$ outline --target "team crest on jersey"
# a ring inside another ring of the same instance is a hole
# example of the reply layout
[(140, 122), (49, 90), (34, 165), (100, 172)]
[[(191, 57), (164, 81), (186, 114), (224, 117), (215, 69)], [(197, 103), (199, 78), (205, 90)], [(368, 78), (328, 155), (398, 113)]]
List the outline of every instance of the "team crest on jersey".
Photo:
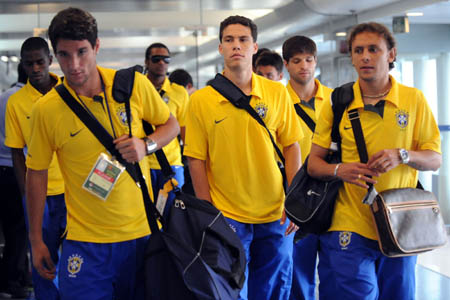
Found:
[(268, 109), (268, 107), (265, 103), (261, 102), (262, 103), (258, 103), (255, 107), (255, 110), (261, 118), (262, 119), (264, 119), (266, 117)]
[(162, 97), (162, 98), (165, 103), (167, 104), (169, 101), (169, 97), (165, 95)]
[(398, 126), (403, 129), (408, 125), (409, 121), (409, 114), (407, 111), (401, 110), (399, 110), (395, 113), (396, 117), (396, 121)]
[(350, 232), (344, 231), (339, 233), (339, 243), (341, 247), (341, 250), (346, 250), (351, 241), (351, 237), (352, 233)]
[(67, 268), (69, 273), (69, 277), (75, 278), (77, 273), (79, 273), (84, 260), (83, 259), (80, 254), (72, 254), (68, 259), (68, 263)]
[(126, 113), (125, 106), (120, 106), (117, 110), (117, 116), (118, 116), (120, 121), (122, 125), (127, 126), (128, 126), (127, 117)]

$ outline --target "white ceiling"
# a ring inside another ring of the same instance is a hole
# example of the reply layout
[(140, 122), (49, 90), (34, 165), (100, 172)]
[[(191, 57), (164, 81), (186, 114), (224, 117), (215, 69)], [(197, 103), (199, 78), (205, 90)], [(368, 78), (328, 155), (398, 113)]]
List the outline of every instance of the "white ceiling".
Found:
[(33, 35), (33, 28), (47, 28), (55, 12), (70, 6), (76, 6), (90, 11), (98, 21), (101, 50), (98, 57), (99, 64), (116, 68), (136, 64), (143, 64), (145, 50), (152, 42), (161, 42), (167, 45), (173, 54), (171, 69), (175, 67), (183, 67), (192, 71), (217, 65), (218, 25), (227, 16), (239, 14), (254, 19), (259, 29), (258, 43), (262, 46), (279, 47), (284, 39), (293, 34), (317, 35), (322, 34), (329, 38), (333, 32), (343, 30), (359, 22), (374, 20), (390, 23), (393, 15), (403, 15), (409, 11), (423, 11), (424, 17), (409, 17), (412, 24), (450, 24), (450, 2), (439, 0), (302, 0), (156, 0), (145, 1), (141, 0), (124, 1), (120, 0), (80, 1), (28, 1), (22, 0), (8, 1), (0, 0), (0, 54), (17, 55), (24, 39)]

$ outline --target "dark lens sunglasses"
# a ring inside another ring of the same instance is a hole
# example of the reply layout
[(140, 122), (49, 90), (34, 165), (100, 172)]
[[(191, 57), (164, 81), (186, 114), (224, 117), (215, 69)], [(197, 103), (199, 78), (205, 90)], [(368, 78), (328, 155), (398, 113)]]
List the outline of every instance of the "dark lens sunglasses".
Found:
[(152, 63), (157, 63), (161, 61), (162, 60), (165, 62), (163, 63), (169, 64), (170, 62), (170, 56), (156, 55), (152, 56), (151, 55), (150, 59)]

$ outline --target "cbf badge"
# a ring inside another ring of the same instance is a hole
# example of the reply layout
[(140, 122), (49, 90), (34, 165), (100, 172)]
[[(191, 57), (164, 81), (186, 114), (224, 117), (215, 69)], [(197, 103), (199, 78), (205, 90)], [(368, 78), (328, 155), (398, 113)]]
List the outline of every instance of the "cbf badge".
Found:
[[(126, 113), (125, 106), (119, 106), (116, 112), (118, 117), (120, 121), (123, 126), (128, 126), (127, 116)], [(132, 121), (131, 119), (130, 121)]]
[(165, 103), (167, 104), (169, 101), (169, 97), (165, 95), (162, 97), (162, 98)]
[(409, 122), (409, 114), (407, 111), (401, 110), (399, 110), (395, 113), (397, 125), (402, 129), (406, 128)]
[(265, 103), (261, 102), (262, 103), (257, 103), (255, 107), (255, 110), (261, 118), (261, 119), (265, 119), (266, 115), (267, 115), (268, 107)]
[(341, 250), (345, 250), (348, 249), (348, 245), (349, 245), (351, 241), (351, 237), (352, 233), (350, 232), (344, 231), (339, 233), (339, 243), (341, 247)]
[(76, 278), (76, 274), (80, 272), (82, 264), (83, 264), (83, 258), (78, 254), (72, 254), (70, 257), (69, 255), (67, 269), (69, 273), (69, 277), (74, 278)]
[(119, 162), (110, 159), (105, 153), (101, 153), (95, 164), (93, 168), (89, 174), (82, 187), (91, 193), (106, 202), (106, 200), (112, 190), (118, 179), (121, 174), (125, 169)]

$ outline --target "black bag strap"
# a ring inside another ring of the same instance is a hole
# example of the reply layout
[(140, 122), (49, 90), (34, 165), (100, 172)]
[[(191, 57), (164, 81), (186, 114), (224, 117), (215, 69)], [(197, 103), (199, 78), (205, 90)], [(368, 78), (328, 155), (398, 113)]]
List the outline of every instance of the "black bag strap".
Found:
[(344, 112), (347, 107), (354, 98), (353, 88), (354, 82), (350, 82), (334, 89), (331, 97), (332, 99), (332, 108), (334, 115), (333, 123), (332, 127), (331, 136), (332, 141), (338, 145), (338, 151), (340, 151), (341, 138), (339, 130), (339, 125), (342, 118)]
[(295, 109), (298, 115), (306, 124), (313, 133), (314, 133), (316, 124), (315, 123), (312, 119), (304, 110), (300, 105), (301, 104), (297, 103), (295, 104), (294, 105)]
[(56, 85), (55, 89), (63, 100), (69, 107), (85, 125), (108, 151), (111, 155), (115, 157), (121, 164), (125, 166), (127, 171), (134, 181), (138, 183), (138, 178), (136, 172), (131, 164), (126, 162), (116, 148), (113, 142), (113, 137), (109, 133), (99, 122), (99, 121), (89, 114), (81, 104), (74, 98), (63, 84), (61, 84), (57, 86)]
[(272, 135), (267, 127), (264, 122), (259, 115), (251, 106), (247, 100), (247, 96), (231, 81), (222, 75), (223, 74), (218, 73), (210, 84), (212, 87), (222, 95), (231, 103), (237, 108), (246, 110), (259, 124), (265, 128), (268, 133), (276, 152), (284, 166), (285, 164), (285, 160), (283, 155), (281, 151), (276, 144)]
[[(56, 90), (63, 100), (94, 135), (117, 160), (126, 167), (126, 169), (135, 182), (139, 182), (139, 186), (142, 192), (148, 223), (152, 232), (160, 231), (157, 222), (158, 219), (162, 220), (162, 218), (151, 199), (150, 200), (148, 189), (139, 164), (134, 165), (127, 162), (123, 159), (119, 151), (114, 146), (112, 137), (97, 120), (88, 113), (70, 93), (62, 83), (55, 88)], [(131, 137), (131, 116), (129, 104), (126, 101), (127, 118), (129, 126), (129, 133)]]
[[(131, 96), (134, 83), (134, 77), (136, 72), (142, 73), (142, 66), (137, 65), (132, 67), (124, 69), (118, 70), (115, 75), (114, 80), (112, 92), (115, 100), (120, 103), (128, 103)], [(161, 169), (161, 170), (165, 178), (168, 179), (173, 178), (175, 174), (172, 169), (162, 148), (154, 152)], [(153, 126), (144, 120), (142, 120), (145, 133), (148, 136), (154, 132)], [(161, 89), (160, 96), (162, 97), (164, 93)]]

